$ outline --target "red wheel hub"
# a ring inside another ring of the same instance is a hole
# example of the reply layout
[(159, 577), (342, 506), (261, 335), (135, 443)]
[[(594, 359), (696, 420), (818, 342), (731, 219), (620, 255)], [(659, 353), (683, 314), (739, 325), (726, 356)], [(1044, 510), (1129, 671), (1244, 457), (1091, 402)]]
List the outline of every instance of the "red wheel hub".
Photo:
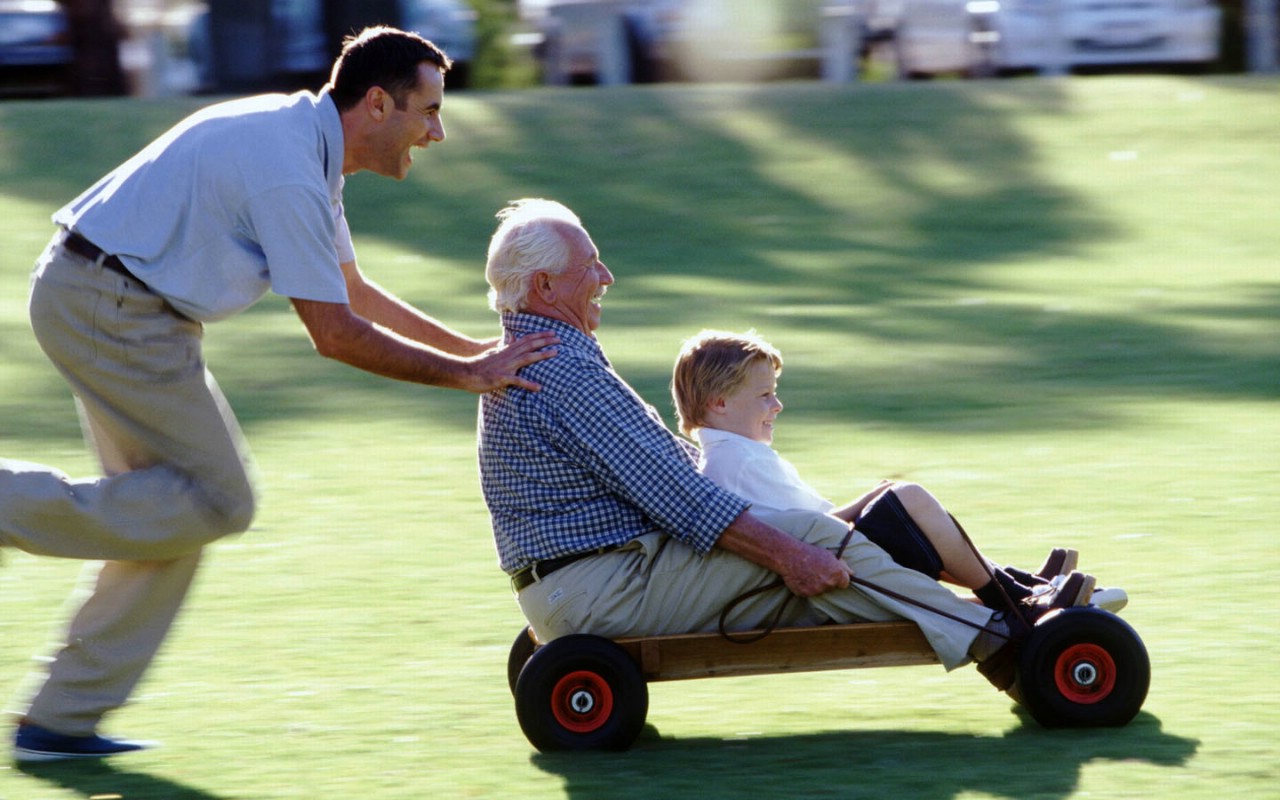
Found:
[(1114, 659), (1103, 647), (1088, 643), (1079, 643), (1066, 648), (1059, 656), (1055, 664), (1054, 675), (1057, 688), (1066, 699), (1072, 702), (1086, 705), (1101, 702), (1113, 692), (1116, 680), (1116, 667)]
[(613, 709), (613, 692), (607, 681), (595, 672), (587, 671), (575, 671), (564, 676), (556, 684), (551, 693), (551, 706), (555, 720), (569, 731), (581, 734), (597, 730), (609, 719)]

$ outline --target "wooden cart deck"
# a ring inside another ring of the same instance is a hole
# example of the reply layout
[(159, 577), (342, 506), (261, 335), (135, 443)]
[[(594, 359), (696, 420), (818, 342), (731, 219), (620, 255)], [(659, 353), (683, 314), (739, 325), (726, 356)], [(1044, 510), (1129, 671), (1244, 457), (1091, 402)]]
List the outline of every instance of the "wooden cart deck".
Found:
[[(705, 633), (626, 638), (615, 640), (640, 667), (646, 682), (699, 678), (874, 667), (937, 664), (938, 659), (915, 623), (902, 621), (775, 629), (759, 641), (741, 644), (729, 641), (717, 633)], [(734, 636), (749, 638), (752, 632), (743, 632)]]

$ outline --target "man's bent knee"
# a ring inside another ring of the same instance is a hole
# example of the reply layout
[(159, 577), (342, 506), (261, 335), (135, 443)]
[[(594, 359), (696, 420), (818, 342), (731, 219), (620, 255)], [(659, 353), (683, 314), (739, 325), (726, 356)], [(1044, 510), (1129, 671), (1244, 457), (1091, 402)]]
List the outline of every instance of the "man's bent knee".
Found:
[(248, 530), (256, 514), (257, 504), (255, 495), (250, 488), (242, 492), (225, 499), (217, 510), (224, 524), (223, 535), (230, 535), (242, 533)]
[(227, 510), (223, 517), (226, 522), (225, 536), (242, 533), (248, 530), (256, 514), (256, 501), (254, 496), (250, 493), (233, 506)]
[(243, 484), (229, 491), (213, 492), (206, 487), (204, 500), (209, 526), (210, 540), (245, 532), (250, 526), (255, 516), (257, 507), (257, 496), (252, 486), (247, 479)]

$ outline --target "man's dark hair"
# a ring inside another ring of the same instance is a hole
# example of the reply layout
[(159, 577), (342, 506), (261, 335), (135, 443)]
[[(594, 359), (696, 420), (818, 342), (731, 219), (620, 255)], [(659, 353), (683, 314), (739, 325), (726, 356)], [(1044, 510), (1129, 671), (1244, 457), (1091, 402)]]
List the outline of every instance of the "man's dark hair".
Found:
[(334, 64), (329, 85), (331, 95), (340, 112), (348, 110), (360, 101), (371, 87), (380, 86), (395, 100), (397, 107), (401, 106), (406, 95), (418, 87), (418, 67), (423, 61), (433, 63), (443, 74), (451, 68), (453, 62), (437, 45), (416, 34), (385, 26), (369, 27), (346, 39), (341, 53)]

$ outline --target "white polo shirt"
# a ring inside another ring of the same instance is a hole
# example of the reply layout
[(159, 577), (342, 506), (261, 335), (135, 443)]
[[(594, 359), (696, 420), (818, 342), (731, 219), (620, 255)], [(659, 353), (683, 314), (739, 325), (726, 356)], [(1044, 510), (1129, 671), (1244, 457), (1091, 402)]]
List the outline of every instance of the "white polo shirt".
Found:
[(698, 470), (720, 486), (752, 503), (753, 510), (764, 511), (807, 510), (822, 513), (829, 513), (835, 506), (802, 480), (796, 468), (776, 453), (771, 446), (722, 430), (704, 428), (694, 431), (701, 448)]
[(343, 131), (336, 106), (327, 93), (300, 92), (292, 95), (264, 95), (215, 104), (188, 117), (52, 216), (55, 223), (80, 234), (108, 253), (117, 255), (132, 273), (184, 315), (197, 321), (212, 321), (238, 314), (270, 291), (289, 297), (342, 304), (349, 301), (339, 264), (356, 259), (342, 205)]

